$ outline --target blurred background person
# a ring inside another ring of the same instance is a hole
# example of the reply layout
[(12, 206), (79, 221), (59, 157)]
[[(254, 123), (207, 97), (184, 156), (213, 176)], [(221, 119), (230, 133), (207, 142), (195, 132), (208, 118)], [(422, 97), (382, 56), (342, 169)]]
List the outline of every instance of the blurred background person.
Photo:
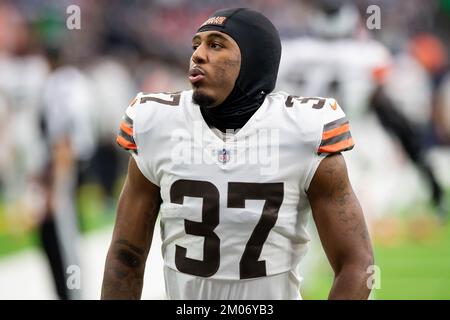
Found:
[[(397, 176), (394, 182), (389, 185), (387, 174), (391, 175), (391, 171), (395, 171), (395, 167), (387, 168), (388, 162), (396, 164), (396, 143), (380, 129), (382, 128), (397, 139), (403, 151), (420, 171), (429, 185), (432, 202), (438, 215), (444, 219), (450, 209), (444, 202), (443, 190), (425, 156), (426, 148), (423, 129), (418, 124), (429, 123), (431, 107), (426, 98), (413, 100), (415, 105), (408, 104), (406, 112), (419, 114), (420, 122), (413, 122), (394, 105), (394, 100), (386, 92), (385, 83), (391, 69), (395, 63), (389, 51), (384, 45), (370, 37), (360, 16), (357, 6), (349, 0), (321, 0), (311, 2), (312, 8), (309, 21), (308, 35), (300, 38), (285, 41), (282, 61), (278, 83), (279, 87), (289, 86), (292, 92), (298, 92), (303, 96), (334, 96), (346, 111), (350, 119), (357, 120), (353, 125), (356, 139), (360, 141), (358, 148), (362, 151), (353, 157), (359, 167), (356, 174), (360, 182), (356, 187), (360, 194), (364, 194), (366, 207), (372, 217), (387, 209), (383, 205), (390, 196), (395, 195), (395, 191), (403, 177)], [(373, 180), (376, 174), (381, 185), (377, 188), (366, 188), (368, 178)], [(397, 89), (391, 96), (404, 96)], [(374, 189), (384, 193), (374, 194)]]
[(47, 166), (43, 173), (44, 186), (49, 196), (44, 222), (42, 226), (42, 243), (46, 251), (51, 266), (59, 297), (63, 299), (80, 299), (81, 295), (79, 288), (68, 288), (68, 267), (73, 266), (81, 267), (78, 255), (78, 239), (79, 229), (77, 209), (77, 191), (79, 174), (83, 167), (84, 163), (89, 162), (93, 155), (96, 143), (94, 132), (94, 116), (95, 108), (92, 90), (92, 83), (76, 66), (67, 64), (61, 65), (62, 59), (59, 49), (51, 47), (46, 48), (47, 58), (51, 67), (51, 72), (44, 87), (42, 103), (43, 130), (47, 145)]
[(121, 172), (125, 165), (123, 162), (124, 158), (119, 154), (114, 139), (110, 139), (114, 134), (116, 129), (113, 125), (115, 121), (120, 121), (122, 114), (123, 106), (128, 104), (131, 96), (136, 92), (136, 84), (121, 59), (112, 55), (100, 55), (87, 65), (86, 71), (88, 76), (91, 80), (90, 89), (92, 93), (90, 97), (92, 119), (93, 121), (91, 129), (95, 140), (91, 161), (85, 162), (80, 174), (79, 186), (93, 180), (98, 182), (101, 187), (103, 200), (107, 208), (106, 210), (113, 212), (115, 203), (114, 198), (115, 186)]
[(47, 61), (35, 49), (32, 35), (29, 31), (26, 19), (14, 6), (3, 3), (0, 7), (0, 79), (1, 127), (2, 155), (1, 153), (2, 170), (0, 174), (8, 225), (13, 231), (20, 232), (19, 229), (30, 223), (30, 218), (27, 214), (35, 208), (38, 210), (39, 204), (34, 202), (33, 193), (36, 186), (35, 181), (45, 162), (44, 141), (40, 131), (39, 121), (40, 117), (40, 104), (43, 87), (49, 73), (49, 67)]

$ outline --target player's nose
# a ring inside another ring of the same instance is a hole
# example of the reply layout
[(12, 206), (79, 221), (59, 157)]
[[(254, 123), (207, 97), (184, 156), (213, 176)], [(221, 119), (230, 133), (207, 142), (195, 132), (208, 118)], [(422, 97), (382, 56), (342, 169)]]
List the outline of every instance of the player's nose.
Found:
[(193, 54), (192, 57), (192, 61), (196, 64), (201, 64), (206, 62), (207, 60), (206, 46), (204, 44), (200, 44), (196, 49)]

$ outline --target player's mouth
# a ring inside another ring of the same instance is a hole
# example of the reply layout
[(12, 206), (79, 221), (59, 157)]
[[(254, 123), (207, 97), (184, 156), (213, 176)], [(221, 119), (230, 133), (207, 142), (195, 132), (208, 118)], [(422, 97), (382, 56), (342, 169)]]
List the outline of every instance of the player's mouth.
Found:
[(205, 77), (205, 74), (203, 70), (197, 67), (195, 67), (189, 70), (189, 81), (194, 85), (198, 83), (200, 81)]

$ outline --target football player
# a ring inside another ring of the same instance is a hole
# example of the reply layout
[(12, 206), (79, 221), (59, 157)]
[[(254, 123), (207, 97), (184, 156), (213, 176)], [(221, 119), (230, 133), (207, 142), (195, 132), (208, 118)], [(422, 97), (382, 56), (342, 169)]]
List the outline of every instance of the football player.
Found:
[(190, 62), (189, 77), (193, 90), (174, 93), (138, 94), (127, 109), (116, 141), (131, 154), (127, 177), (119, 200), (116, 222), (106, 262), (102, 291), (102, 299), (138, 299), (141, 295), (145, 265), (158, 212), (160, 217), (166, 291), (168, 299), (301, 299), (297, 266), (307, 251), (309, 238), (306, 229), (310, 208), (335, 276), (329, 299), (366, 299), (370, 292), (366, 270), (373, 262), (372, 249), (362, 210), (349, 182), (342, 152), (353, 148), (348, 120), (336, 100), (317, 97), (302, 97), (282, 92), (272, 92), (275, 86), (281, 53), (281, 43), (277, 30), (267, 18), (255, 11), (240, 8), (217, 11), (200, 26), (192, 40), (193, 52)]
[[(370, 215), (375, 217), (392, 208), (386, 206), (394, 203), (401, 199), (395, 191), (399, 188), (399, 181), (407, 181), (404, 175), (399, 175), (397, 179), (392, 179), (392, 173), (400, 170), (394, 165), (397, 148), (388, 135), (394, 136), (399, 143), (404, 153), (424, 177), (429, 185), (432, 203), (436, 208), (436, 213), (444, 218), (447, 214), (443, 190), (426, 158), (426, 147), (420, 129), (401, 112), (387, 93), (386, 80), (393, 63), (390, 53), (384, 45), (370, 37), (365, 30), (357, 8), (351, 2), (344, 0), (321, 0), (313, 2), (313, 13), (310, 17), (310, 36), (285, 41), (283, 45), (283, 55), (281, 60), (278, 87), (307, 95), (333, 96), (341, 102), (353, 125), (353, 132), (357, 132), (360, 141), (358, 153), (354, 153), (357, 157), (352, 157), (352, 164), (361, 166), (356, 183), (356, 191), (370, 190), (365, 198), (362, 194), (363, 206), (373, 210)], [(408, 104), (409, 113), (414, 113), (412, 106)], [(373, 187), (367, 188), (369, 182)]]
[(80, 238), (76, 202), (76, 190), (80, 164), (86, 162), (90, 159), (94, 149), (95, 141), (93, 132), (92, 99), (91, 83), (81, 70), (75, 66), (65, 65), (61, 50), (49, 45), (46, 49), (46, 55), (51, 68), (51, 73), (48, 78), (43, 89), (42, 106), (42, 128), (45, 139), (48, 156), (45, 167), (41, 175), (42, 185), (45, 189), (46, 195), (44, 216), (41, 223), (41, 239), (50, 263), (58, 294), (60, 299), (82, 299), (82, 294), (81, 286), (69, 286), (71, 272), (69, 272), (71, 266), (80, 266), (78, 243)]

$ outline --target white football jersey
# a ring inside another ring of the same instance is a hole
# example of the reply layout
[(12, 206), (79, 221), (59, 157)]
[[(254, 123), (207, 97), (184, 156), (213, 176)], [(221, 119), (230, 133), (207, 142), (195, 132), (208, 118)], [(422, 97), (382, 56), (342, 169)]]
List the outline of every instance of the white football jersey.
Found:
[(162, 202), (160, 212), (162, 251), (165, 263), (166, 289), (169, 299), (299, 299), (297, 266), (307, 250), (309, 238), (306, 228), (310, 207), (306, 192), (320, 161), (328, 154), (352, 149), (353, 142), (345, 114), (334, 99), (297, 97), (281, 92), (269, 94), (262, 105), (244, 126), (237, 133), (219, 136), (205, 123), (198, 106), (192, 102), (192, 91), (183, 91), (179, 93), (139, 94), (128, 108), (121, 124), (117, 142), (124, 148), (131, 151), (142, 174), (161, 189)]

